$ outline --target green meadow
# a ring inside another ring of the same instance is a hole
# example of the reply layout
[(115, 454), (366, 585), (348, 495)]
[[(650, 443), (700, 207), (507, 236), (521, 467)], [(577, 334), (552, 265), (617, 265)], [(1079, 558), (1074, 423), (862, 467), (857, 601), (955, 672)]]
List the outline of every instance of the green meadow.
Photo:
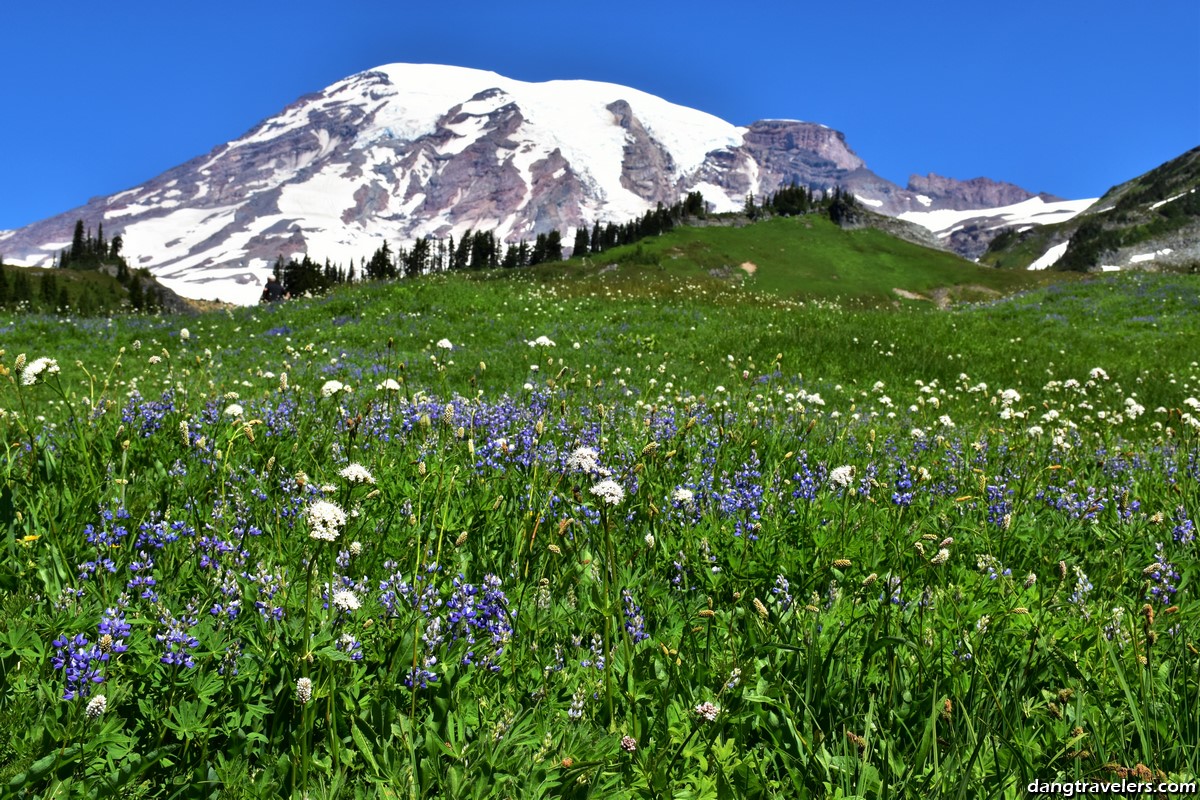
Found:
[(0, 548), (0, 794), (16, 797), (777, 798), (1023, 797), (1030, 781), (1194, 782), (1200, 767), (1200, 607), (1195, 594), (1200, 477), (1200, 282), (1186, 276), (1126, 275), (1058, 282), (926, 257), (879, 235), (800, 218), (738, 229), (679, 230), (581, 262), (343, 287), (324, 297), (190, 316), (0, 316)]

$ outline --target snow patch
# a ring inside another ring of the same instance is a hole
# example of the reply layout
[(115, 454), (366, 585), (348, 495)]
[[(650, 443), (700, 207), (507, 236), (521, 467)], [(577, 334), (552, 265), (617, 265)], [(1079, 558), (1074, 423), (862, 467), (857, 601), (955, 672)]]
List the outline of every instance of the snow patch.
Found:
[(1141, 263), (1153, 261), (1159, 257), (1170, 255), (1174, 251), (1170, 248), (1163, 248), (1152, 253), (1135, 255), (1130, 258), (1130, 263)]
[(932, 205), (932, 199), (929, 197), (924, 195), (918, 194), (915, 199), (922, 205), (928, 208)]
[(1026, 268), (1031, 271), (1037, 271), (1047, 269), (1058, 261), (1065, 253), (1070, 242), (1064, 242), (1051, 247), (1041, 256)]
[(875, 208), (882, 207), (884, 204), (882, 200), (866, 198), (856, 194), (854, 196), (857, 201), (865, 205)]
[(955, 228), (972, 219), (997, 218), (1001, 220), (991, 229), (1028, 224), (1049, 224), (1061, 222), (1071, 219), (1095, 203), (1095, 199), (1074, 200), (1047, 202), (1040, 197), (1036, 196), (1019, 203), (1001, 207), (963, 210), (948, 209), (925, 211), (910, 211), (897, 215), (899, 219), (917, 224), (930, 230), (942, 238), (949, 236)]
[(1155, 203), (1150, 206), (1151, 210), (1157, 209), (1164, 205), (1179, 199), (1187, 195), (1195, 192), (1195, 188), (1192, 189), (1161, 201)]

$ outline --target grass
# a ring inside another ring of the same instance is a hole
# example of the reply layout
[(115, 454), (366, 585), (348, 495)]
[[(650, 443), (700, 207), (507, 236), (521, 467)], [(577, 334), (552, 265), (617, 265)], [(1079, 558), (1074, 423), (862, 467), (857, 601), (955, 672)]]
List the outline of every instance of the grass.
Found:
[[(841, 302), (793, 296), (814, 268), (772, 256), (772, 227), (745, 259), (796, 278), (772, 287), (708, 274), (737, 252), (719, 244), (737, 229), (668, 235), (587, 264), (346, 288), (325, 298), (186, 318), (0, 318), (0, 396), (6, 452), (1, 468), (0, 728), (16, 732), (0, 750), (0, 784), (13, 796), (635, 797), (1022, 796), (1030, 780), (1196, 779), (1200, 733), (1200, 608), (1196, 603), (1195, 509), (1200, 508), (1200, 284), (1183, 276), (1122, 276), (1036, 288), (1003, 300), (939, 311), (923, 303), (890, 307), (891, 280), (846, 271)], [(345, 511), (334, 541), (320, 540), (319, 500)], [(58, 367), (25, 380), (36, 357), (56, 358)], [(953, 286), (936, 271), (905, 288)]]
[(613, 264), (639, 266), (678, 278), (693, 279), (711, 275), (743, 281), (747, 289), (795, 299), (836, 298), (844, 304), (876, 305), (898, 301), (897, 289), (924, 296), (942, 290), (959, 300), (963, 294), (1007, 293), (1044, 282), (1040, 277), (1009, 273), (978, 267), (950, 253), (922, 247), (869, 228), (845, 230), (819, 215), (800, 217), (777, 218), (745, 227), (680, 228), (662, 236), (613, 250), (590, 258), (595, 265)]

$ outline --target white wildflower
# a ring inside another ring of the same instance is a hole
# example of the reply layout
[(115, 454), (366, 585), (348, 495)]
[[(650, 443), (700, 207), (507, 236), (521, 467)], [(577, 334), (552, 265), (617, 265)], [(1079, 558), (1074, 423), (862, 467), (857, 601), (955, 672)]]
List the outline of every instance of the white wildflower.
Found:
[(243, 415), (244, 411), (243, 407), (237, 403), (232, 403), (225, 408), (224, 413), (227, 416), (235, 418), (239, 418)]
[(601, 466), (599, 462), (599, 454), (594, 448), (582, 446), (573, 450), (567, 460), (566, 465), (569, 470), (590, 473), (609, 474)]
[(367, 468), (357, 463), (351, 463), (338, 472), (340, 476), (351, 484), (374, 484), (375, 480), (373, 476)]
[(855, 467), (851, 465), (846, 465), (833, 469), (829, 475), (829, 482), (835, 486), (842, 488), (848, 488), (852, 485), (855, 475)]
[(359, 599), (351, 590), (341, 590), (333, 594), (332, 601), (335, 608), (343, 613), (357, 610), (362, 606)]
[(693, 491), (683, 487), (677, 487), (672, 494), (672, 499), (681, 505), (689, 508), (693, 506), (695, 501)]
[(332, 502), (324, 500), (318, 500), (307, 508), (307, 519), (310, 526), (310, 538), (332, 542), (338, 538), (346, 521), (346, 514), (339, 506)]
[(437, 347), (441, 349), (450, 350), (454, 348), (453, 344), (450, 340), (446, 338), (441, 338), (436, 344)]
[(312, 697), (312, 681), (306, 677), (300, 677), (296, 683), (296, 700), (302, 705), (309, 703)]
[(544, 335), (543, 335), (536, 338), (535, 340), (527, 341), (528, 346), (533, 347), (539, 346), (542, 347), (552, 347), (556, 346), (556, 343)]
[(394, 378), (388, 378), (375, 387), (378, 390), (383, 390), (395, 392), (400, 391), (401, 387), (399, 383)]
[(328, 380), (322, 387), (320, 391), (322, 397), (329, 398), (345, 389), (345, 385), (341, 382), (337, 380)]
[(179, 332), (179, 337), (181, 341), (188, 341), (190, 338), (190, 331), (186, 328), (181, 328)]
[(605, 479), (593, 486), (590, 490), (591, 494), (601, 499), (604, 503), (614, 506), (619, 505), (624, 498), (625, 494), (624, 489), (615, 481), (611, 479)]
[(57, 361), (51, 358), (41, 357), (27, 364), (21, 372), (21, 383), (24, 387), (32, 385), (45, 375), (49, 375), (58, 374), (60, 370)]
[(714, 722), (721, 711), (720, 707), (710, 702), (706, 702), (695, 706), (695, 712), (704, 722)]

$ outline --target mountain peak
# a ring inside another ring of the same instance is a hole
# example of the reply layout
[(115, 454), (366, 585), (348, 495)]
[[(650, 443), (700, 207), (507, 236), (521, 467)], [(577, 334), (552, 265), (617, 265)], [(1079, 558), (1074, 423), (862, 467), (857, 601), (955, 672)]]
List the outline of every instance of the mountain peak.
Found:
[[(509, 243), (555, 229), (567, 237), (575, 227), (632, 220), (661, 203), (672, 203), (697, 190), (716, 211), (739, 211), (747, 194), (766, 195), (793, 182), (823, 190), (841, 185), (878, 211), (895, 214), (922, 207), (921, 199), (870, 172), (839, 132), (818, 124), (791, 120), (762, 120), (743, 127), (630, 87), (587, 80), (520, 81), (485, 70), (442, 65), (398, 63), (365, 70), (301, 98), (232, 141), (144, 183), (2, 237), (6, 255), (34, 264), (48, 263), (69, 238), (75, 219), (124, 237), (131, 266), (146, 267), (184, 296), (252, 302), (276, 258), (305, 255), (345, 265), (375, 251), (383, 241), (403, 244), (422, 237), (461, 237), (467, 230), (490, 230)], [(946, 199), (956, 192), (984, 205), (1007, 184), (959, 182), (928, 176), (920, 185)]]

